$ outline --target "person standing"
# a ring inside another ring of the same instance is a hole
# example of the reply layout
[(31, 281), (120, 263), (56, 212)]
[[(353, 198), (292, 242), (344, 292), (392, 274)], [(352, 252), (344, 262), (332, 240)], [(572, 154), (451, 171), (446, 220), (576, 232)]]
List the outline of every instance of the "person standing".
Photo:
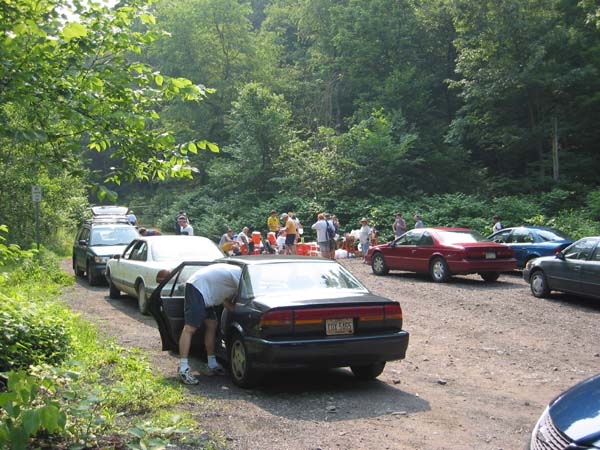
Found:
[(187, 218), (187, 215), (184, 210), (180, 210), (175, 219), (175, 233), (178, 235), (182, 234), (181, 233), (181, 226), (179, 220), (180, 217), (183, 216)]
[(397, 214), (396, 212), (395, 220), (392, 226), (393, 232), (394, 230), (395, 237), (399, 237), (400, 236), (406, 232), (406, 221), (402, 218), (402, 214), (398, 212)]
[(184, 325), (179, 342), (180, 363), (177, 375), (184, 384), (195, 385), (200, 382), (191, 372), (188, 359), (192, 338), (197, 329), (204, 325), (204, 343), (206, 351), (208, 368), (211, 374), (224, 374), (224, 369), (216, 360), (214, 351), (218, 320), (216, 307), (222, 304), (229, 311), (234, 309), (233, 302), (238, 290), (239, 281), (241, 274), (241, 268), (232, 264), (217, 263), (198, 269), (187, 281), (185, 286), (184, 309)]
[(194, 235), (193, 227), (191, 225), (187, 217), (182, 215), (178, 217), (178, 222), (180, 229), (179, 235), (187, 235), (191, 236)]
[(275, 210), (272, 210), (270, 215), (267, 220), (267, 224), (269, 231), (270, 232), (274, 232), (277, 237), (277, 235), (280, 229), (280, 223), (279, 219)]
[(290, 214), (286, 213), (281, 217), (285, 224), (286, 238), (285, 247), (286, 245), (286, 254), (292, 255), (296, 255), (296, 244), (295, 246), (297, 232), (295, 223)]
[(492, 232), (494, 233), (503, 229), (504, 228), (501, 222), (501, 220), (500, 216), (496, 215), (494, 215), (492, 219), (493, 221), (493, 227)]
[(369, 227), (367, 218), (363, 218), (360, 220), (361, 226), (359, 230), (359, 240), (361, 247), (361, 252), (363, 256), (363, 261), (367, 262), (366, 261), (366, 254), (369, 248), (372, 229)]
[(134, 213), (131, 209), (129, 209), (127, 215), (127, 220), (130, 225), (136, 226), (137, 224), (137, 218)]
[(327, 235), (327, 230), (328, 224), (323, 213), (319, 213), (317, 217), (317, 222), (311, 225), (311, 228), (315, 230), (317, 234), (317, 243), (322, 257), (329, 259), (334, 259), (335, 255), (335, 248), (332, 252), (331, 243)]
[(415, 229), (418, 228), (424, 228), (425, 226), (419, 214), (415, 214), (414, 218), (415, 222)]

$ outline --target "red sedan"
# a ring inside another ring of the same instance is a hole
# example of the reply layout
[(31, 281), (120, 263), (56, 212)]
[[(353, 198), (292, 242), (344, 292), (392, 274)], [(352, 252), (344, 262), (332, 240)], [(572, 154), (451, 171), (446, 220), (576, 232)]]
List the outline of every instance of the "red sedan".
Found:
[(411, 230), (389, 243), (370, 247), (366, 256), (367, 263), (371, 264), (373, 272), (377, 275), (385, 275), (391, 270), (400, 270), (421, 273), (429, 273), (434, 282), (447, 282), (452, 275), (477, 273), (487, 282), (497, 281), (500, 272), (514, 270), (516, 266), (516, 260), (512, 249), (506, 245), (487, 241), (476, 231), (464, 228), (420, 228)]

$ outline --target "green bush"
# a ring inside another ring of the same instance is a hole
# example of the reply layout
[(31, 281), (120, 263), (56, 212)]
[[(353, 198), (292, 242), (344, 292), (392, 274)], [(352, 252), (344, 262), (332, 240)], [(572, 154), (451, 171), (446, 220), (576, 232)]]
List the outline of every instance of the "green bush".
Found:
[(46, 363), (55, 365), (65, 360), (69, 353), (71, 338), (69, 327), (65, 320), (64, 315), (54, 315), (51, 307), (33, 302), (28, 302), (25, 298), (18, 299), (2, 295), (0, 297), (3, 306), (0, 315), (0, 371), (20, 369), (35, 365)]

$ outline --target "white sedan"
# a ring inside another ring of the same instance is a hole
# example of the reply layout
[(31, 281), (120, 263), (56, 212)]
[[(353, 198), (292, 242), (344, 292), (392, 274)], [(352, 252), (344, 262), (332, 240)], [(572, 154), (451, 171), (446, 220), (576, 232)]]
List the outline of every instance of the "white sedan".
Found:
[(133, 240), (121, 255), (116, 255), (107, 262), (106, 276), (109, 286), (109, 298), (119, 298), (121, 291), (138, 298), (139, 311), (143, 314), (148, 314), (148, 299), (158, 284), (157, 275), (162, 270), (171, 270), (183, 262), (190, 260), (209, 263), (224, 256), (216, 244), (207, 238), (198, 236), (168, 235), (143, 237)]

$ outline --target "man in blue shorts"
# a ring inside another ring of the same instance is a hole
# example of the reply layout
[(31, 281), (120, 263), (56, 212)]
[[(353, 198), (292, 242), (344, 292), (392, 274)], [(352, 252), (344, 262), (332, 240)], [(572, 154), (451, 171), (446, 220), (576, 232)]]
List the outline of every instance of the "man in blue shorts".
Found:
[(194, 385), (200, 382), (192, 373), (189, 366), (188, 357), (193, 335), (197, 329), (204, 325), (204, 344), (206, 349), (208, 368), (212, 374), (224, 374), (224, 369), (217, 361), (214, 353), (216, 332), (218, 324), (218, 318), (215, 308), (222, 304), (228, 311), (233, 309), (232, 301), (237, 294), (241, 270), (238, 266), (222, 263), (216, 263), (199, 269), (187, 281), (185, 287), (184, 316), (185, 324), (179, 342), (180, 366), (177, 374), (183, 383)]

